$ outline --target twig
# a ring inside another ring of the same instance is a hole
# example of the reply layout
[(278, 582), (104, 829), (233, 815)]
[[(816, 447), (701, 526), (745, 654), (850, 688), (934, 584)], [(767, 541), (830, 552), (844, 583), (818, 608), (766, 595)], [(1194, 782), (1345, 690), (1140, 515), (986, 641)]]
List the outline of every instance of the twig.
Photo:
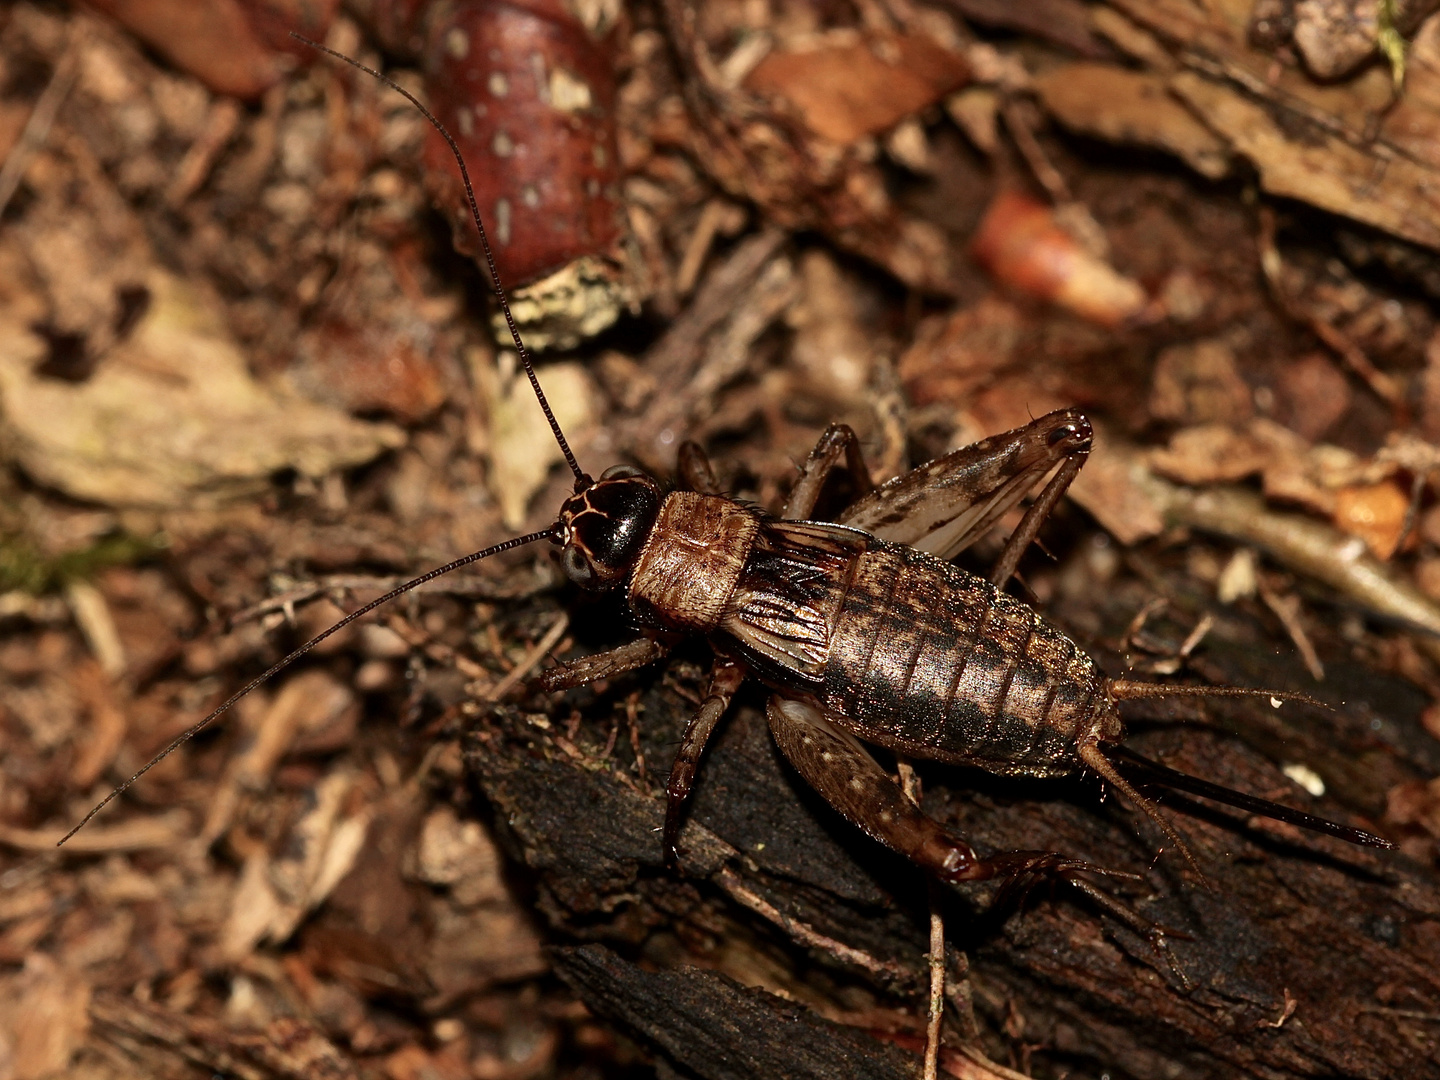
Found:
[(108, 604), (100, 591), (86, 581), (76, 579), (66, 583), (66, 596), (75, 620), (101, 669), (111, 680), (118, 679), (126, 670), (127, 662), (124, 648)]
[(59, 110), (72, 88), (78, 73), (79, 59), (88, 36), (83, 29), (76, 28), (45, 89), (36, 103), (20, 137), (0, 168), (0, 216), (4, 212), (34, 158), (46, 142)]
[(483, 696), (486, 701), (499, 701), (521, 682), (530, 676), (538, 665), (560, 641), (569, 625), (569, 612), (562, 612), (542, 638), (525, 654), (512, 670), (486, 691)]
[(629, 737), (635, 763), (635, 768), (639, 781), (643, 785), (648, 783), (645, 765), (645, 760), (640, 740), (640, 729), (638, 721), (639, 701), (640, 695), (638, 691), (630, 694), (626, 700), (625, 707)]
[(1072, 201), (1070, 187), (1064, 177), (1052, 163), (1037, 139), (1034, 130), (1037, 119), (1037, 111), (1031, 102), (1012, 99), (1003, 106), (1002, 111), (1007, 128), (1017, 148), (1034, 176), (1055, 204), (1064, 205)]
[(1317, 681), (1324, 681), (1324, 668), (1300, 620), (1300, 599), (1292, 594), (1282, 596), (1262, 580), (1257, 581), (1258, 592), (1262, 600), (1276, 616), (1290, 637), (1312, 677)]
[(1283, 261), (1276, 242), (1276, 217), (1272, 208), (1265, 206), (1260, 209), (1258, 243), (1262, 271), (1272, 296), (1290, 317), (1306, 326), (1360, 378), (1370, 390), (1397, 412), (1405, 408), (1404, 389), (1394, 378), (1377, 368), (1365, 352), (1340, 330), (1305, 308), (1298, 298), (1291, 295), (1283, 280)]
[(704, 205), (694, 231), (689, 240), (675, 277), (675, 292), (682, 297), (688, 296), (695, 286), (717, 235), (731, 233), (743, 223), (744, 211), (733, 203), (719, 198), (713, 198)]
[[(118, 853), (174, 847), (187, 837), (189, 826), (189, 815), (182, 811), (168, 811), (156, 816), (133, 818), (116, 825), (93, 827), (73, 838), (60, 852), (72, 856)], [(63, 834), (63, 829), (29, 829), (0, 825), (0, 845), (28, 852), (55, 852), (57, 839)]]
[[(407, 579), (399, 575), (383, 576), (356, 574), (339, 574), (295, 586), (281, 593), (258, 602), (231, 616), (224, 625), (227, 631), (247, 622), (263, 618), (277, 611), (288, 612), (298, 605), (322, 596), (332, 597), (350, 592), (379, 594), (390, 591)], [(410, 595), (436, 594), (485, 600), (513, 600), (524, 599), (548, 587), (549, 583), (538, 578), (517, 587), (500, 580), (476, 574), (464, 576), (458, 575), (435, 579), (413, 589)]]
[(1358, 1012), (1390, 1016), (1406, 1019), (1411, 1019), (1429, 1022), (1440, 1022), (1440, 1012), (1433, 1012), (1418, 1010), (1366, 1005), (1359, 1008)]
[(961, 1080), (1032, 1080), (1026, 1075), (989, 1060), (977, 1047), (963, 1046), (957, 1051), (946, 1051), (946, 1071)]
[(787, 915), (744, 885), (738, 875), (726, 867), (714, 879), (734, 900), (778, 926), (799, 944), (822, 951), (843, 962), (865, 970), (892, 982), (902, 981), (910, 977), (908, 972), (891, 962), (880, 960), (863, 951), (840, 942)]
[(186, 152), (165, 195), (167, 205), (178, 209), (203, 185), (220, 151), (224, 149), (236, 132), (242, 114), (239, 103), (230, 98), (220, 98), (211, 108), (205, 129)]
[[(926, 1044), (922, 1080), (937, 1080), (941, 1029), (945, 996), (946, 974), (946, 950), (943, 917), (937, 888), (932, 879), (928, 890), (930, 931), (928, 961), (930, 977), (926, 1034)], [(907, 798), (919, 808), (920, 802), (920, 779), (908, 761), (897, 762), (903, 791)]]
[(1280, 1015), (1274, 1020), (1261, 1020), (1256, 1027), (1279, 1029), (1292, 1017), (1298, 1006), (1298, 999), (1292, 996), (1287, 986), (1283, 991), (1283, 1004)]

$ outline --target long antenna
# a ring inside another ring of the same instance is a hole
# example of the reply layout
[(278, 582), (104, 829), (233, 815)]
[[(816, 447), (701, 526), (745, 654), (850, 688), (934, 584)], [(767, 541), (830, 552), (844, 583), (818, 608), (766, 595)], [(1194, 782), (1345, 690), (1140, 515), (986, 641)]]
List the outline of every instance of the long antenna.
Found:
[[(146, 764), (107, 795), (56, 843), (63, 845), (115, 799), (137, 782), (142, 776), (238, 702), (329, 637), (375, 609), (433, 579), (496, 554), (556, 535), (554, 527), (509, 540), (460, 558), (412, 579), (359, 608), (282, 658), (238, 690), (205, 717), (177, 736)], [(496, 295), (519, 356), (535, 394), (563, 456), (576, 479), (576, 492), (592, 486), (593, 480), (580, 467), (544, 393), (508, 302), (480, 213), (467, 165), (456, 141), (441, 122), (414, 94), (383, 74), (331, 48), (293, 32), (291, 38), (364, 72), (403, 96), (432, 125), (449, 146), (459, 170), (469, 206)]]
[(146, 773), (180, 746), (204, 729), (241, 699), (338, 631), (375, 609), (433, 579), (496, 554), (555, 535), (552, 528), (508, 540), (494, 546), (462, 557), (413, 579), (369, 602), (303, 644), (247, 683), (206, 716), (177, 736), (139, 770), (112, 791), (86, 814), (55, 846), (61, 846), (85, 826), (112, 801), (122, 794)]
[(467, 166), (456, 141), (436, 116), (411, 92), (380, 72), (352, 58), (292, 31), (290, 36), (301, 43), (341, 61), (371, 76), (403, 96), (424, 116), (447, 143), (459, 168), (469, 206), (496, 295), (506, 323), (525, 371), (567, 464), (575, 475), (577, 492), (591, 486), (592, 480), (580, 467), (546, 398), (509, 306), (479, 209)]

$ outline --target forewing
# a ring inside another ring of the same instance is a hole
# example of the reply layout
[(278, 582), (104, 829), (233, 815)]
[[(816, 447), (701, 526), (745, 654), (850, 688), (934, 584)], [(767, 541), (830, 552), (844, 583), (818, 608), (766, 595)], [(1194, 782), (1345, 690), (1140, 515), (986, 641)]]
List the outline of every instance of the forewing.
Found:
[(1026, 425), (951, 452), (882, 485), (852, 504), (839, 516), (839, 522), (888, 541), (907, 544), (946, 559), (954, 557), (990, 529), (1009, 510), (1022, 501), (1048, 473), (1072, 455), (1088, 453), (1090, 436), (1089, 421), (1076, 409), (1054, 411)]

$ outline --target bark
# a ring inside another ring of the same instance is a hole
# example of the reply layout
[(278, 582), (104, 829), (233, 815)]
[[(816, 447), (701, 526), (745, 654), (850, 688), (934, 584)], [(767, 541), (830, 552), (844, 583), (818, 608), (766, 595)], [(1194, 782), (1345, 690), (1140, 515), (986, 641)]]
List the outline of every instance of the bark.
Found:
[[(944, 897), (949, 942), (970, 955), (970, 984), (990, 1057), (1001, 1061), (1025, 1043), (1082, 1070), (1137, 1076), (1387, 1077), (1437, 1075), (1434, 1035), (1440, 898), (1435, 877), (1396, 853), (1378, 853), (1172, 795), (1164, 804), (1194, 849), (1210, 888), (1169, 851), (1157, 828), (1088, 781), (1010, 781), (955, 769), (925, 768), (926, 809), (987, 852), (1020, 847), (1056, 850), (1143, 878), (1099, 880), (1102, 887), (1169, 932), (1164, 951), (1062, 887), (1036, 887), (1018, 904), (991, 886), (948, 891)], [(515, 852), (535, 871), (539, 905), (562, 933), (597, 944), (556, 953), (556, 969), (596, 1013), (614, 1020), (687, 1075), (886, 1076), (897, 1051), (856, 1027), (831, 1039), (820, 1017), (685, 964), (715, 968), (786, 993), (860, 1026), (883, 1027), (879, 1012), (847, 1014), (835, 986), (863, 987), (879, 1001), (920, 1014), (925, 966), (925, 884), (919, 873), (842, 822), (788, 769), (765, 730), (762, 693), (742, 691), (742, 702), (707, 753), (682, 845), (682, 874), (661, 865), (659, 781), (584, 752), (517, 712), (498, 712), (476, 733), (468, 762)], [(1208, 730), (1169, 722), (1198, 712), (1150, 702), (1128, 744), (1185, 771), (1342, 820), (1379, 814), (1387, 787), (1436, 764), (1427, 743), (1402, 744), (1394, 734), (1422, 701), (1412, 688), (1331, 656), (1329, 690), (1348, 702), (1340, 712), (1254, 702), (1205, 713), (1220, 720)], [(1269, 646), (1259, 625), (1231, 615), (1208, 638), (1202, 674), (1211, 681), (1293, 685), (1299, 674)], [(644, 750), (651, 769), (661, 771), (691, 707), (655, 675), (642, 675)], [(1311, 800), (1253, 747), (1317, 769), (1340, 799)]]

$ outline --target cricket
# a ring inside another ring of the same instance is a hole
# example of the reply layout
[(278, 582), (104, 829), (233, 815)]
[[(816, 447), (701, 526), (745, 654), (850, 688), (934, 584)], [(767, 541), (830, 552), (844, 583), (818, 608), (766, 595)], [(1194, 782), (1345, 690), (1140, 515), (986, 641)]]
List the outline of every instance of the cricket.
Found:
[[(1153, 819), (1195, 870), (1204, 875), (1182, 836), (1132, 780), (1169, 786), (1361, 845), (1391, 849), (1385, 838), (1176, 772), (1124, 749), (1119, 701), (1162, 696), (1247, 696), (1314, 701), (1304, 695), (1261, 689), (1157, 684), (1105, 677), (1083, 650), (1025, 603), (1001, 591), (1092, 448), (1092, 426), (1079, 410), (1063, 410), (953, 452), (874, 488), (854, 432), (840, 424), (827, 429), (808, 458), (780, 520), (719, 494), (700, 447), (685, 446), (680, 488), (672, 491), (633, 465), (614, 465), (594, 478), (580, 467), (551, 408), (511, 312), (460, 149), (436, 117), (408, 91), (349, 57), (300, 39), (390, 85), (422, 112), (453, 150), (495, 294), (528, 379), (576, 483), (551, 527), (472, 553), (421, 575), (363, 606), (283, 658), (178, 737), (95, 807), (57, 843), (62, 845), (161, 760), (262, 684), (347, 625), (426, 582), (504, 551), (543, 540), (557, 545), (567, 578), (586, 591), (624, 590), (626, 604), (646, 631), (631, 644), (546, 671), (535, 680), (536, 689), (558, 692), (658, 662), (686, 635), (704, 635), (716, 654), (708, 692), (686, 731), (669, 775), (663, 842), (666, 860), (678, 868), (681, 817), (707, 741), (745, 678), (757, 678), (773, 691), (766, 713), (775, 740), (798, 773), (853, 825), (942, 881), (957, 882), (1050, 873), (1066, 876), (1103, 869), (1053, 852), (1020, 850), (983, 856), (919, 811), (865, 748), (866, 743), (917, 759), (979, 767), (1002, 775), (1044, 778), (1090, 770)], [(1001, 553), (988, 581), (948, 563), (1049, 476)], [(821, 490), (838, 469), (863, 493), (833, 523), (810, 520)]]
[[(1126, 703), (1170, 699), (1252, 699), (1278, 710), (1290, 703), (1330, 708), (1317, 697), (1290, 689), (1157, 681), (1137, 672), (1110, 675), (1076, 638), (1046, 617), (1019, 577), (1020, 564), (1083, 469), (1099, 437), (1084, 407), (1059, 408), (876, 483), (855, 429), (837, 421), (824, 428), (797, 469), (782, 509), (772, 513), (727, 491), (698, 442), (680, 441), (673, 481), (634, 464), (582, 461), (552, 408), (499, 269), (462, 148), (429, 106), (403, 85), (342, 52), (292, 33), (297, 41), (382, 82), (413, 105), (451, 148), (496, 309), (574, 485), (547, 526), (454, 558), (367, 601), (271, 664), (170, 741), (101, 799), (56, 844), (61, 848), (171, 754), (335, 635), (438, 578), (519, 548), (549, 544), (568, 583), (586, 596), (617, 598), (636, 635), (624, 644), (545, 665), (518, 688), (527, 696), (561, 695), (669, 663), (704, 642), (710, 668), (666, 771), (654, 845), (666, 876), (683, 884), (694, 872), (686, 828), (710, 747), (745, 687), (762, 690), (768, 734), (796, 777), (840, 818), (849, 844), (881, 846), (911, 866), (930, 897), (930, 1012), (922, 1077), (939, 1076), (941, 1002), (949, 975), (941, 897), (952, 888), (990, 881), (1005, 900), (1053, 882), (1103, 927), (1112, 924), (1147, 943), (1184, 992), (1194, 987), (1169, 945), (1184, 934), (1132, 905), (1118, 886), (1143, 880), (1096, 857), (1033, 844), (993, 849), (925, 811), (908, 777), (913, 763), (978, 770), (1019, 786), (1080, 777), (1165, 838), (1154, 859), (1179, 860), (1214, 904), (1233, 902), (1212, 888), (1203, 848), (1193, 847), (1163, 796), (1176, 792), (1360, 847), (1393, 852), (1398, 845), (1375, 832), (1167, 766), (1127, 745)], [(1015, 521), (987, 574), (974, 573), (955, 560)], [(1303, 852), (1310, 840), (1285, 832), (1286, 843)]]

